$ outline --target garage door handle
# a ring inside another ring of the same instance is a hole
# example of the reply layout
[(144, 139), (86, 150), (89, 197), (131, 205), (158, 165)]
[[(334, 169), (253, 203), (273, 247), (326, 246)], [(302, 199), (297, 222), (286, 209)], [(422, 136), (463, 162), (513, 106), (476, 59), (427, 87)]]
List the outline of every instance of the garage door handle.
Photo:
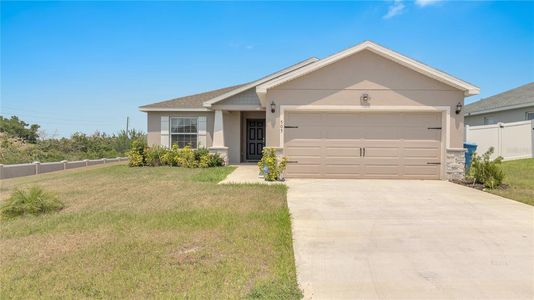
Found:
[(362, 155), (362, 148), (359, 148), (360, 154), (360, 158)]
[(433, 130), (440, 130), (443, 128), (441, 127), (429, 127), (426, 129)]
[(363, 148), (363, 155), (365, 158), (366, 154), (366, 148)]

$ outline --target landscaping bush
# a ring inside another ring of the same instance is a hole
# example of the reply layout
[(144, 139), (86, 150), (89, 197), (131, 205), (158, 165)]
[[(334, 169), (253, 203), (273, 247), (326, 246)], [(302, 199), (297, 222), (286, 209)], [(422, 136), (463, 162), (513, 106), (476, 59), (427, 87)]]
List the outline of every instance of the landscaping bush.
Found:
[(167, 148), (157, 145), (148, 148), (143, 142), (134, 142), (131, 149), (128, 152), (129, 166), (133, 167), (148, 166), (178, 166), (186, 168), (206, 168), (224, 166), (224, 161), (219, 154), (211, 154), (206, 148), (192, 149), (189, 145), (181, 149), (175, 144), (171, 148)]
[(287, 165), (287, 157), (284, 157), (279, 161), (276, 155), (276, 150), (273, 148), (264, 148), (262, 152), (262, 159), (258, 162), (258, 166), (260, 170), (260, 173), (264, 175), (265, 180), (269, 181), (282, 180), (282, 175)]
[(179, 153), (180, 154), (176, 156), (176, 161), (178, 165), (178, 166), (188, 168), (194, 168), (198, 167), (198, 162), (195, 158), (195, 153), (191, 148), (190, 146), (185, 146), (184, 148), (180, 149)]
[(177, 145), (173, 145), (170, 149), (166, 149), (164, 154), (162, 155), (161, 160), (161, 161), (163, 165), (172, 166), (178, 166), (176, 157), (179, 156), (179, 151), (180, 151)]
[(3, 219), (9, 219), (24, 215), (38, 215), (58, 211), (64, 208), (64, 204), (54, 195), (46, 192), (38, 186), (34, 186), (27, 190), (21, 190), (17, 189), (13, 193), (0, 208), (0, 214)]
[(478, 156), (477, 153), (474, 153), (471, 166), (469, 172), (469, 177), (473, 179), (477, 183), (482, 184), (486, 187), (492, 189), (500, 186), (504, 178), (504, 174), (502, 170), (500, 165), (503, 158), (499, 156), (496, 159), (492, 160), (490, 158), (494, 151), (494, 147), (490, 147), (488, 151), (481, 156)]
[(129, 166), (132, 167), (137, 167), (144, 166), (145, 164), (145, 152), (146, 144), (143, 139), (138, 139), (134, 141), (133, 141), (131, 149), (127, 152)]
[(167, 152), (167, 148), (157, 145), (152, 146), (154, 147), (145, 148), (144, 152), (145, 156), (145, 162), (147, 166), (159, 166), (164, 165), (164, 160), (165, 162), (164, 156)]

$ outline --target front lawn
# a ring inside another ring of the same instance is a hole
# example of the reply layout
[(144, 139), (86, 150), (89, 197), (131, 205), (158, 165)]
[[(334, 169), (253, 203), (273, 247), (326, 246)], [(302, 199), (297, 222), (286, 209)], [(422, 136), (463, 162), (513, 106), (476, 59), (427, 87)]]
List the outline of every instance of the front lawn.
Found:
[(229, 167), (212, 169), (152, 168), (129, 168), (123, 164), (96, 168), (76, 170), (3, 180), (0, 187), (0, 200), (5, 200), (14, 188), (38, 185), (49, 191), (56, 193), (65, 204), (65, 209), (59, 212), (35, 217), (24, 217), (0, 223), (0, 298), (182, 298), (205, 299), (236, 298), (298, 299), (301, 295), (297, 287), (289, 215), (286, 200), (286, 187), (281, 185), (216, 185), (233, 169)]
[(530, 205), (534, 205), (534, 159), (522, 159), (520, 160), (506, 161), (502, 163), (502, 167), (505, 174), (504, 184), (510, 185), (505, 189), (499, 189), (489, 190), (490, 192), (504, 197), (522, 202)]

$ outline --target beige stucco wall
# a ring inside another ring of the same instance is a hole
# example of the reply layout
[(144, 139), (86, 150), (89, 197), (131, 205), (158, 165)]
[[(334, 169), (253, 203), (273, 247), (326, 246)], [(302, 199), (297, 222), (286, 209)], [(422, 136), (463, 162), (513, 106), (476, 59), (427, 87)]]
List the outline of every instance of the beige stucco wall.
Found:
[(458, 101), (463, 104), (464, 96), (463, 92), (405, 67), (366, 50), (339, 61), (316, 71), (290, 81), (271, 89), (267, 93), (267, 103), (275, 102), (278, 108), (274, 114), (267, 110), (267, 146), (278, 147), (279, 143), (280, 105), (351, 105), (360, 106), (360, 96), (364, 93), (368, 93), (370, 97), (370, 106), (451, 106), (451, 140), (450, 147), (457, 148), (462, 147), (464, 130), (463, 114), (456, 115), (454, 111)]
[(241, 112), (236, 111), (223, 112), (223, 122), (224, 134), (225, 146), (228, 147), (228, 158), (230, 163), (239, 163), (241, 153), (240, 149), (241, 143), (240, 139), (241, 117)]
[(180, 117), (190, 117), (207, 116), (207, 143), (208, 147), (212, 145), (214, 114), (214, 112), (147, 112), (147, 141), (149, 146), (161, 144), (161, 116)]
[(498, 124), (498, 122), (507, 123), (511, 122), (526, 121), (526, 112), (534, 112), (534, 104), (533, 106), (496, 112), (471, 116), (465, 116), (465, 124), (471, 126), (475, 126), (484, 125), (484, 118), (490, 118), (494, 119)]

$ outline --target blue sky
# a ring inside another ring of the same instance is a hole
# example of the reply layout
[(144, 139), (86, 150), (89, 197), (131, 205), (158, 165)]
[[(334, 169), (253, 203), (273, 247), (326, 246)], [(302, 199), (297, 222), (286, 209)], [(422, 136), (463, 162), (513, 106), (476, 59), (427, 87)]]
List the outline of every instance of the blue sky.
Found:
[(48, 135), (65, 136), (77, 131), (90, 133), (96, 130), (112, 133), (124, 128), (127, 115), (131, 120), (131, 127), (146, 131), (146, 116), (136, 109), (140, 105), (253, 80), (311, 56), (324, 57), (368, 39), (445, 71), (480, 87), (482, 94), (467, 99), (468, 103), (534, 80), (534, 2), (454, 2), (421, 0), (416, 2), (398, 1), (380, 2), (89, 2), (1, 2), (1, 115), (16, 114), (29, 121), (40, 123)]

